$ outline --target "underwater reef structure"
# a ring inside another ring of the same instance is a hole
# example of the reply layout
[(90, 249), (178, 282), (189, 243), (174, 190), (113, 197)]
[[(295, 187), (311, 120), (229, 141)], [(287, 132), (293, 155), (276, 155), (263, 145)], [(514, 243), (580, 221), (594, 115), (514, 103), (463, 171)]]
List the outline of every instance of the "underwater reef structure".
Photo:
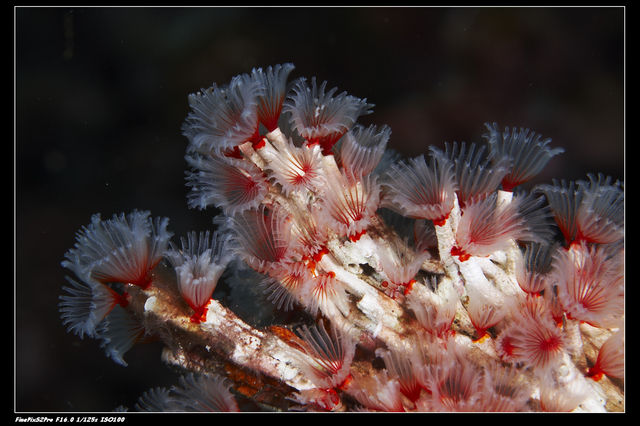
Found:
[[(144, 411), (374, 411), (412, 412), (624, 411), (624, 184), (598, 173), (574, 182), (555, 181), (525, 190), (519, 189), (564, 150), (530, 129), (486, 124), (483, 144), (453, 143), (408, 160), (386, 147), (392, 131), (388, 126), (358, 125), (358, 117), (372, 112), (373, 104), (311, 79), (288, 79), (295, 66), (285, 63), (235, 76), (227, 85), (215, 85), (188, 96), (190, 111), (185, 121), (188, 206), (213, 213), (212, 230), (173, 237), (167, 218), (152, 217), (149, 211), (134, 210), (104, 218), (97, 214), (77, 232), (75, 246), (65, 254), (62, 266), (70, 272), (59, 306), (63, 325), (72, 333), (100, 340), (107, 356), (126, 367), (125, 354), (135, 344), (151, 336), (163, 341), (162, 360), (181, 371), (173, 387), (149, 389), (133, 407), (117, 409)], [(275, 310), (291, 313), (292, 323), (250, 321), (211, 295), (221, 281), (226, 283), (236, 301), (252, 297)]]

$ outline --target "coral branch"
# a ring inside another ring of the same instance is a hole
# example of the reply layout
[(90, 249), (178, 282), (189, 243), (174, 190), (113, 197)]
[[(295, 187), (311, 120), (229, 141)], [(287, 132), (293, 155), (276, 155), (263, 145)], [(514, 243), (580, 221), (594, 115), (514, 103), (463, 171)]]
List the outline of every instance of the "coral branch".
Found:
[[(286, 98), (286, 82), (292, 63), (236, 76), (228, 86), (214, 86), (188, 98), (192, 109), (182, 130), (189, 141), (186, 158), (193, 171), (187, 173), (189, 207), (204, 209), (211, 205), (221, 210), (214, 233), (189, 233), (181, 248), (170, 241), (166, 218), (148, 219), (148, 212), (117, 216), (104, 223), (97, 214), (77, 235), (77, 245), (66, 254), (63, 265), (76, 275), (59, 303), (63, 323), (72, 333), (101, 340), (108, 357), (125, 366), (123, 355), (134, 344), (151, 335), (164, 342), (163, 360), (185, 371), (177, 387), (150, 390), (133, 406), (144, 411), (224, 411), (244, 408), (281, 411), (624, 411), (624, 185), (600, 175), (577, 183), (581, 196), (562, 195), (576, 186), (539, 187), (546, 197), (511, 190), (534, 177), (562, 148), (549, 148), (550, 141), (521, 127), (499, 133), (496, 125), (488, 125), (487, 146), (431, 148), (429, 162), (422, 156), (393, 164), (384, 151), (391, 132), (387, 127), (361, 127), (354, 122), (374, 106), (360, 99), (300, 78)], [(300, 315), (296, 321), (276, 321), (273, 308)], [(242, 305), (226, 303), (235, 299), (258, 307), (241, 319)], [(224, 281), (229, 295), (211, 300), (214, 290)], [(402, 218), (386, 222), (385, 210)], [(569, 246), (560, 246), (560, 234)]]

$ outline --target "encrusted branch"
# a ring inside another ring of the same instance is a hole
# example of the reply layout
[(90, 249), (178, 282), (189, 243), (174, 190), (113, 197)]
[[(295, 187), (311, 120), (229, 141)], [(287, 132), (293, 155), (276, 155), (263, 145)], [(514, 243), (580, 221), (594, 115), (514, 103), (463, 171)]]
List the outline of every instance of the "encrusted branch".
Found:
[[(300, 360), (306, 357), (299, 337), (285, 326), (272, 326), (262, 330), (252, 327), (213, 298), (208, 305), (206, 320), (198, 324), (191, 322), (189, 307), (180, 299), (173, 271), (160, 266), (155, 269), (153, 285), (145, 290), (130, 285), (131, 303), (129, 308), (142, 320), (147, 332), (160, 337), (166, 346), (162, 356), (165, 361), (187, 371), (222, 374), (232, 381), (234, 390), (268, 410), (281, 410), (302, 409), (296, 398), (296, 393), (315, 388), (300, 369)], [(349, 312), (328, 312), (331, 321), (351, 334), (363, 348), (373, 352), (376, 347), (401, 348), (409, 350), (419, 326), (413, 314), (404, 306), (373, 286), (379, 282), (362, 272), (361, 266), (367, 261), (361, 257), (370, 241), (365, 238), (358, 242), (340, 245), (341, 251), (325, 258), (326, 265), (336, 272), (337, 278), (349, 284), (350, 301)], [(456, 342), (469, 348), (473, 362), (480, 366), (497, 360), (493, 339), (473, 342), (475, 332), (465, 308), (460, 304), (452, 326)], [(571, 380), (582, 380), (588, 364), (593, 365), (598, 349), (610, 334), (597, 328), (582, 324), (579, 329), (574, 329), (585, 348), (583, 357), (575, 366), (567, 360), (564, 365)], [(592, 396), (583, 403), (583, 409), (591, 411), (618, 411), (624, 408), (623, 383), (604, 378), (597, 384), (591, 382)], [(501, 275), (501, 279), (514, 280), (496, 264), (478, 258), (478, 267)], [(370, 361), (360, 361), (353, 367), (363, 376), (375, 374), (376, 369)], [(381, 222), (369, 232), (378, 237), (396, 238)], [(423, 282), (412, 287), (413, 297), (422, 298), (430, 291)], [(433, 274), (445, 270), (436, 266), (437, 262), (429, 262), (423, 273)], [(347, 387), (340, 392), (347, 403), (353, 404)], [(527, 372), (528, 379), (534, 383), (537, 379)], [(447, 275), (440, 275), (440, 280), (452, 280)], [(475, 262), (466, 263), (467, 268)]]
[[(63, 265), (77, 275), (60, 303), (64, 323), (77, 334), (101, 339), (108, 355), (118, 362), (142, 333), (158, 337), (165, 345), (162, 356), (167, 363), (200, 375), (181, 378), (181, 387), (156, 391), (142, 397), (136, 408), (153, 411), (234, 410), (238, 407), (230, 391), (264, 410), (489, 411), (621, 411), (624, 405), (624, 361), (623, 185), (600, 176), (568, 185), (542, 186), (532, 193), (510, 191), (533, 177), (562, 148), (549, 148), (550, 140), (523, 128), (497, 132), (497, 124), (488, 124), (487, 147), (446, 146), (445, 153), (431, 147), (429, 162), (422, 156), (406, 161), (383, 160), (390, 129), (354, 125), (359, 115), (371, 112), (368, 102), (300, 78), (285, 97), (291, 63), (236, 76), (227, 87), (214, 86), (188, 97), (192, 110), (182, 128), (187, 139), (189, 207), (205, 208), (213, 204), (224, 213), (214, 221), (219, 229), (181, 238), (181, 247), (171, 242), (166, 218), (149, 218), (149, 212), (135, 212), (104, 221), (97, 215), (78, 233), (76, 246), (67, 253)], [(258, 274), (246, 285), (264, 286), (277, 307), (303, 309), (308, 322), (293, 330), (289, 324), (254, 325), (211, 297), (225, 268), (235, 268), (235, 260), (243, 261)], [(280, 113), (288, 115), (289, 131), (281, 131)], [(566, 240), (559, 244), (552, 217)]]

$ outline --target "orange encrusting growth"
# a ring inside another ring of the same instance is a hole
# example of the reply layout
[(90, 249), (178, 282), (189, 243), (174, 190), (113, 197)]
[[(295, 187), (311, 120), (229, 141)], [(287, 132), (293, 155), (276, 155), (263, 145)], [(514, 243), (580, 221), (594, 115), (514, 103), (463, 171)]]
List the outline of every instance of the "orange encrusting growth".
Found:
[(477, 330), (478, 337), (472, 340), (473, 343), (477, 343), (479, 344), (484, 342), (488, 339), (491, 338), (490, 334), (485, 330)]

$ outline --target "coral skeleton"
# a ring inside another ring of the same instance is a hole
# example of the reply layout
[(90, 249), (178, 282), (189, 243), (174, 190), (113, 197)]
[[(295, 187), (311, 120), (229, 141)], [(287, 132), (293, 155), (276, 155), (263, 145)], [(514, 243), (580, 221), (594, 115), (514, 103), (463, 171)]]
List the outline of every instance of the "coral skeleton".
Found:
[(189, 112), (184, 123), (187, 205), (212, 217), (212, 229), (189, 233), (172, 242), (167, 218), (152, 218), (149, 212), (118, 213), (106, 220), (96, 213), (76, 234), (76, 245), (65, 254), (62, 264), (70, 273), (58, 306), (63, 324), (70, 333), (99, 340), (107, 356), (126, 367), (124, 356), (135, 357), (132, 347), (153, 338), (163, 343), (162, 360), (182, 373), (171, 388), (153, 387), (131, 403), (132, 411), (385, 411), (400, 412), (433, 411), (468, 412), (563, 411), (586, 412), (624, 411), (624, 379), (625, 373), (624, 184), (598, 173), (573, 181), (535, 182), (536, 175), (563, 150), (530, 129), (486, 124), (485, 144), (446, 143), (444, 150), (431, 146), (424, 155), (407, 159), (390, 149), (391, 128), (357, 123), (359, 116), (372, 113), (372, 103), (303, 77), (288, 81), (294, 64), (285, 63), (234, 76), (227, 85), (215, 84), (188, 97)]

